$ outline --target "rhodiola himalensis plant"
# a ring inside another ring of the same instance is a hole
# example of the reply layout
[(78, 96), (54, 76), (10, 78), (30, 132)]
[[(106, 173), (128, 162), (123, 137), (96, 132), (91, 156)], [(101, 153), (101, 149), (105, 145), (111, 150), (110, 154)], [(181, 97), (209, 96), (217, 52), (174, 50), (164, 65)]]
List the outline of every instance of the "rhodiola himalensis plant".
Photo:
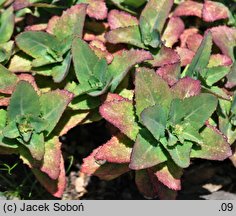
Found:
[[(216, 111), (218, 101), (216, 97), (210, 94), (204, 93), (200, 93), (201, 89), (200, 82), (187, 77), (179, 80), (174, 86), (170, 88), (167, 83), (152, 70), (141, 68), (136, 72), (135, 81), (134, 101), (117, 96), (112, 100), (105, 102), (100, 108), (101, 115), (109, 122), (120, 129), (120, 133), (113, 136), (111, 140), (94, 151), (88, 158), (84, 159), (84, 163), (82, 167), (82, 172), (97, 175), (103, 179), (111, 179), (116, 177), (121, 174), (130, 170), (135, 170), (136, 174), (136, 183), (140, 191), (148, 197), (154, 197), (158, 195), (162, 198), (169, 198), (162, 191), (164, 186), (173, 190), (181, 190), (180, 179), (184, 168), (189, 167), (191, 158), (201, 158), (211, 160), (223, 160), (231, 156), (231, 149), (226, 138), (218, 129), (207, 122), (212, 115)], [(99, 165), (102, 160), (105, 164)]]

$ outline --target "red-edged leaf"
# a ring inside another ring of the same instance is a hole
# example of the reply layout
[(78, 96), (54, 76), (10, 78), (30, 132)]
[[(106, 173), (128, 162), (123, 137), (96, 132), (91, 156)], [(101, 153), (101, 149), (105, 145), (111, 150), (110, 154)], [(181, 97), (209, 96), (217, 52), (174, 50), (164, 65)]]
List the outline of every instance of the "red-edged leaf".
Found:
[(55, 180), (58, 179), (60, 172), (61, 153), (61, 144), (58, 137), (54, 137), (51, 139), (46, 141), (45, 144), (45, 152), (43, 160), (43, 164), (40, 169), (43, 172), (47, 174), (50, 178)]
[(61, 17), (54, 17), (50, 20), (46, 31), (56, 36), (58, 39), (63, 40), (70, 38), (72, 40), (75, 35), (80, 37), (81, 38), (82, 37), (83, 29), (86, 13), (87, 5), (85, 4), (80, 4), (73, 6), (65, 11), (63, 13)]
[(57, 180), (50, 179), (48, 175), (35, 168), (31, 169), (38, 180), (46, 189), (46, 190), (54, 196), (59, 198), (63, 195), (66, 185), (66, 178), (65, 174), (64, 161), (63, 157), (61, 157), (60, 168), (60, 174)]
[(181, 66), (185, 66), (191, 63), (193, 58), (195, 55), (196, 54), (192, 51), (186, 48), (178, 47), (177, 46), (176, 51), (180, 57), (181, 65)]
[(32, 74), (26, 74), (22, 73), (18, 75), (18, 77), (19, 81), (23, 81), (22, 80), (29, 82), (33, 87), (35, 91), (39, 93), (39, 89), (36, 83), (34, 76), (30, 75)]
[(180, 69), (180, 64), (178, 61), (178, 63), (167, 65), (164, 66), (160, 68), (155, 72), (164, 79), (168, 84), (168, 85), (173, 86), (178, 80), (180, 76), (180, 72), (181, 68)]
[(212, 126), (208, 125), (207, 126), (201, 133), (201, 135), (203, 139), (203, 144), (200, 146), (193, 148), (191, 153), (191, 157), (195, 158), (199, 158), (211, 160), (217, 160), (221, 161), (224, 160), (229, 157), (232, 156), (232, 152), (230, 146), (231, 145), (227, 142), (227, 138), (216, 128)]
[(185, 27), (184, 22), (178, 17), (171, 17), (164, 32), (162, 36), (162, 40), (167, 47), (171, 47), (177, 42), (178, 42), (180, 36), (183, 32)]
[(199, 95), (201, 91), (201, 82), (198, 80), (193, 79), (189, 77), (185, 77), (181, 79), (180, 79), (171, 89), (176, 98), (184, 99), (190, 97)]
[(119, 28), (131, 26), (136, 25), (140, 24), (139, 23), (137, 18), (133, 16), (126, 12), (122, 11), (115, 10), (111, 10), (108, 15), (108, 22), (111, 30), (113, 30)]
[(10, 101), (10, 97), (6, 97), (8, 98), (0, 98), (0, 106), (5, 107), (9, 105)]
[(98, 160), (104, 160), (111, 163), (129, 163), (130, 161), (131, 154), (133, 142), (132, 142), (124, 135), (120, 133), (115, 136), (114, 136), (105, 144), (100, 147), (102, 148), (99, 148), (98, 152), (95, 156), (95, 159)]
[(203, 20), (207, 22), (213, 22), (217, 20), (225, 19), (229, 18), (230, 14), (230, 13), (228, 9), (225, 5), (219, 2), (211, 1), (206, 0), (203, 6)]
[(104, 0), (85, 0), (84, 2), (88, 4), (87, 13), (89, 17), (94, 18), (98, 20), (102, 20), (106, 18), (107, 18), (108, 8), (107, 10), (106, 4)]
[(162, 182), (164, 185), (173, 190), (181, 190), (181, 180), (180, 180), (183, 173), (183, 169), (178, 166), (173, 162), (172, 161), (168, 161), (168, 162), (157, 166), (157, 167), (154, 168), (155, 174), (160, 182)]
[(26, 26), (25, 31), (45, 31), (47, 28), (47, 24), (34, 24), (36, 25)]
[(175, 16), (196, 16), (201, 18), (202, 17), (202, 13), (203, 5), (204, 4), (193, 1), (184, 1), (183, 3), (179, 4), (177, 8), (175, 10), (173, 14)]
[(132, 101), (127, 100), (123, 99), (124, 100), (107, 102), (102, 105), (99, 110), (101, 115), (109, 122), (121, 130), (121, 132), (128, 136), (130, 139), (135, 140), (137, 135), (139, 131), (139, 127), (135, 120), (134, 108), (133, 105)]
[(158, 196), (158, 181), (152, 170), (148, 169), (144, 169), (146, 170), (140, 170), (135, 172), (135, 182), (140, 192), (141, 193), (147, 198), (154, 198)]
[(177, 191), (175, 190), (170, 189), (160, 182), (158, 182), (158, 196), (160, 200), (175, 200), (177, 196)]
[(189, 36), (191, 36), (193, 34), (198, 33), (198, 29), (196, 28), (191, 28), (184, 30), (185, 31), (181, 34), (180, 39), (181, 43), (180, 47), (184, 47), (182, 48), (186, 47), (186, 42)]
[(203, 36), (197, 33), (190, 35), (187, 39), (186, 43), (188, 48), (194, 52), (196, 52), (198, 49), (203, 39)]
[(29, 0), (15, 0), (13, 4), (14, 11), (15, 10), (19, 10), (26, 7), (30, 6), (31, 4)]
[(100, 161), (96, 161), (95, 158), (95, 156), (98, 152), (100, 148), (100, 147), (96, 149), (88, 156), (89, 157), (83, 159), (83, 163), (81, 167), (81, 172), (90, 175), (95, 175), (104, 180), (111, 180), (129, 171), (128, 164), (116, 164), (106, 163), (102, 165), (101, 166), (102, 162), (99, 164)]
[(90, 45), (90, 47), (94, 52), (100, 59), (105, 58), (108, 64), (110, 64), (111, 63), (113, 59), (113, 55), (110, 53), (108, 51), (105, 45), (102, 41), (98, 40), (92, 40), (89, 45)]
[(225, 26), (220, 26), (212, 28), (211, 29), (212, 35), (214, 43), (219, 47), (223, 54), (228, 56), (232, 59), (234, 59), (234, 47), (236, 43), (236, 28), (232, 28)]
[(230, 66), (233, 62), (228, 56), (220, 54), (215, 54), (211, 55), (211, 56), (207, 67), (212, 68), (210, 67), (226, 66)]
[(157, 54), (153, 56), (154, 58), (154, 60), (149, 61), (150, 65), (151, 63), (153, 67), (161, 67), (165, 65), (174, 64), (180, 61), (180, 58), (178, 54), (172, 49), (165, 46), (162, 46), (160, 50)]

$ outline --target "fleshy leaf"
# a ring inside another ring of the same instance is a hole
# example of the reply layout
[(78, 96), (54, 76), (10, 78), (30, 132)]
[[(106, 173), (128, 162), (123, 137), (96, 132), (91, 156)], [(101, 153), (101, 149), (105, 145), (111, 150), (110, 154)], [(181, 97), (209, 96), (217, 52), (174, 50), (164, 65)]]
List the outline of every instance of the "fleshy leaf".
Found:
[(145, 7), (141, 14), (140, 19), (140, 28), (142, 36), (142, 39), (145, 45), (149, 45), (152, 47), (157, 48), (160, 42), (160, 35), (162, 32), (165, 23), (174, 2), (173, 0), (150, 0)]
[(124, 99), (123, 100), (108, 102), (103, 104), (100, 108), (100, 114), (109, 122), (114, 125), (121, 130), (121, 132), (128, 136), (131, 140), (135, 140), (140, 128), (139, 127), (135, 120), (135, 116), (134, 109), (132, 101), (131, 101)]
[(139, 117), (142, 111), (146, 108), (150, 106), (152, 106), (156, 104), (160, 104), (166, 108), (168, 108), (170, 104), (172, 99), (171, 92), (167, 83), (152, 70), (145, 68), (140, 68), (140, 69), (136, 71), (135, 78), (135, 93), (136, 109), (136, 113), (138, 117)]
[(196, 28), (192, 28), (194, 27), (187, 29), (183, 30), (185, 31), (181, 34), (180, 39), (181, 43), (180, 47), (184, 48), (185, 47), (186, 49), (186, 42), (189, 36), (191, 36), (193, 34), (198, 33), (198, 29)]
[(201, 144), (201, 146), (196, 147), (192, 149), (191, 156), (193, 158), (199, 158), (211, 160), (217, 160), (221, 161), (231, 156), (232, 152), (229, 144), (226, 140), (226, 139), (222, 134), (222, 133), (212, 126), (207, 126), (201, 133), (202, 138), (203, 136), (203, 144)]
[(230, 18), (228, 17), (230, 16), (229, 13), (230, 13), (228, 8), (223, 4), (219, 2), (210, 1), (206, 0), (203, 6), (203, 20), (207, 22), (213, 22), (217, 20), (224, 19)]
[(66, 180), (64, 164), (64, 160), (62, 156), (61, 155), (60, 170), (60, 174), (57, 180), (55, 180), (51, 179), (48, 175), (35, 168), (31, 169), (38, 180), (47, 190), (49, 192), (54, 196), (59, 198), (63, 195), (66, 185)]
[(181, 66), (185, 66), (191, 63), (193, 58), (194, 58), (195, 54), (194, 52), (186, 48), (178, 47), (177, 46), (176, 51), (180, 57), (181, 65)]
[(43, 159), (43, 163), (41, 167), (40, 168), (41, 171), (47, 174), (50, 178), (55, 180), (58, 179), (58, 178), (60, 174), (60, 170), (61, 154), (61, 144), (58, 137), (54, 137), (45, 141), (45, 153)]
[(111, 84), (111, 91), (113, 92), (118, 86), (123, 79), (127, 74), (131, 68), (137, 64), (141, 63), (146, 60), (152, 60), (153, 58), (150, 52), (142, 50), (136, 50), (132, 49), (127, 51), (122, 51), (121, 53), (117, 53), (115, 56), (114, 54), (114, 58), (112, 62), (108, 67), (108, 72), (109, 76), (113, 77)]
[(12, 95), (8, 109), (8, 118), (9, 122), (14, 121), (18, 114), (19, 115), (27, 115), (39, 116), (40, 114), (40, 108), (39, 97), (33, 87), (29, 82), (25, 81), (19, 81), (17, 85), (13, 94)]
[(232, 59), (236, 59), (234, 57), (234, 49), (236, 42), (236, 28), (232, 28), (225, 26), (219, 26), (217, 27), (211, 28), (212, 36), (214, 43), (219, 47), (223, 54), (228, 56)]
[(211, 55), (208, 66), (207, 66), (208, 68), (220, 66), (229, 66), (233, 63), (231, 59), (231, 58), (228, 57), (228, 56), (220, 54), (214, 54), (212, 55)]
[(14, 18), (13, 7), (10, 7), (2, 12), (1, 11), (0, 22), (0, 43), (3, 43), (9, 41), (13, 33), (14, 27), (14, 22), (15, 24)]
[(174, 125), (179, 124), (183, 125), (183, 123), (189, 123), (196, 129), (200, 129), (204, 124), (206, 120), (208, 120), (215, 110), (218, 102), (216, 97), (210, 94), (200, 94), (200, 95), (184, 99), (185, 100), (175, 99), (173, 101), (171, 107), (170, 114), (171, 118), (170, 120), (173, 124)]
[(178, 5), (173, 14), (175, 16), (196, 16), (200, 18), (202, 17), (202, 13), (203, 5), (202, 3), (197, 3), (199, 2), (188, 0), (190, 1), (185, 1), (182, 3)]
[(60, 41), (68, 40), (71, 42), (74, 36), (82, 37), (83, 29), (86, 13), (87, 5), (85, 4), (78, 4), (74, 6), (73, 6), (65, 11), (63, 13), (61, 17), (56, 18), (52, 17), (53, 21), (49, 21), (48, 31), (52, 34), (56, 36)]
[(219, 128), (222, 133), (227, 137), (227, 140), (229, 144), (233, 144), (236, 140), (236, 131), (234, 130), (234, 126), (231, 124), (229, 119), (227, 118), (229, 117), (223, 118), (224, 117), (219, 117)]
[(31, 64), (35, 67), (42, 66), (48, 64), (62, 61), (62, 54), (64, 54), (59, 52), (63, 51), (61, 49), (61, 45), (55, 36), (49, 34), (45, 32), (33, 31), (28, 31), (20, 34), (16, 37), (16, 43), (19, 48), (29, 55), (36, 59)]
[(122, 134), (117, 134), (117, 135), (112, 137), (107, 143), (101, 146), (98, 151), (96, 155), (95, 154), (95, 159), (99, 161), (101, 160), (102, 161), (104, 160), (111, 163), (129, 163), (132, 149), (132, 143), (127, 137)]
[(69, 93), (68, 91), (62, 90), (54, 90), (56, 91), (49, 92), (41, 95), (40, 98), (41, 111), (42, 113), (42, 118), (46, 119), (50, 123), (46, 129), (46, 131), (49, 133), (46, 135), (49, 135), (52, 131), (58, 122), (67, 106), (71, 101), (73, 97), (73, 94)]
[(18, 79), (16, 75), (10, 71), (0, 64), (0, 93), (9, 94), (11, 94), (16, 84)]
[(180, 58), (178, 54), (173, 50), (172, 49), (165, 46), (162, 46), (159, 52), (155, 55), (153, 55), (154, 60), (148, 61), (154, 67), (161, 67), (167, 65), (174, 64), (180, 61)]
[(134, 170), (138, 170), (151, 167), (166, 161), (167, 159), (166, 155), (165, 155), (161, 146), (152, 136), (146, 129), (143, 129), (138, 135), (133, 148), (131, 156), (131, 161), (129, 167)]
[(229, 74), (227, 75), (227, 79), (228, 81), (226, 85), (226, 87), (230, 88), (234, 88), (232, 87), (236, 86), (236, 61), (235, 61), (231, 68), (231, 70)]
[(168, 114), (167, 110), (163, 109), (159, 104), (152, 106), (145, 109), (144, 110), (141, 114), (141, 121), (144, 126), (148, 129), (155, 138), (157, 140), (161, 139), (159, 138), (165, 136), (165, 130), (167, 122)]
[(102, 165), (97, 161), (95, 160), (95, 156), (98, 152), (100, 148), (100, 147), (96, 149), (89, 155), (89, 156), (83, 159), (83, 163), (80, 170), (81, 172), (86, 174), (89, 175), (94, 175), (104, 180), (111, 180), (116, 178), (125, 173), (129, 171), (129, 168), (127, 164), (118, 164), (106, 163)]
[(172, 47), (178, 40), (180, 36), (183, 32), (185, 27), (184, 22), (178, 17), (171, 17), (163, 34), (161, 39), (167, 47)]
[(160, 68), (155, 72), (167, 82), (169, 86), (173, 86), (176, 82), (177, 83), (180, 76), (181, 69), (180, 64), (180, 62), (177, 63), (166, 65)]
[(185, 77), (181, 79), (171, 88), (171, 89), (175, 97), (182, 99), (183, 99), (194, 96), (199, 95), (201, 91), (201, 82), (199, 80), (195, 80), (189, 77)]
[(149, 198), (154, 198), (158, 196), (158, 181), (156, 177), (153, 172), (149, 169), (145, 169), (143, 170), (139, 170), (135, 172), (135, 181), (136, 185), (141, 193), (146, 197)]
[(134, 25), (134, 26), (125, 27), (116, 29), (110, 31), (105, 34), (106, 41), (112, 44), (120, 44), (118, 43), (130, 44), (136, 46), (140, 48), (147, 48), (142, 42), (140, 30), (138, 25)]
[(210, 31), (208, 31), (205, 35), (203, 40), (202, 40), (201, 44), (196, 53), (194, 57), (185, 74), (187, 76), (194, 77), (198, 77), (198, 74), (208, 65), (211, 53), (212, 45), (212, 35)]
[(180, 179), (183, 173), (183, 169), (177, 166), (173, 161), (169, 160), (165, 163), (157, 166), (154, 170), (155, 170), (155, 174), (160, 182), (161, 182), (169, 188), (173, 190), (181, 190), (181, 183)]
[(138, 25), (139, 23), (136, 17), (133, 16), (126, 12), (115, 10), (111, 10), (108, 15), (108, 22), (111, 30), (117, 29), (118, 28), (127, 27), (135, 25)]
[(187, 39), (186, 43), (188, 48), (194, 52), (198, 52), (197, 51), (200, 46), (203, 39), (203, 36), (197, 33), (193, 33), (195, 34), (190, 35)]

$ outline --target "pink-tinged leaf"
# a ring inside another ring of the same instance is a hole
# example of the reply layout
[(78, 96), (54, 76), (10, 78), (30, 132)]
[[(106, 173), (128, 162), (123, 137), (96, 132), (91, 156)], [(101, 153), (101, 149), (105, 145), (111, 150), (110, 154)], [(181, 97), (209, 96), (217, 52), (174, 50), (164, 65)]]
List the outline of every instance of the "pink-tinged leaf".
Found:
[(63, 13), (61, 17), (56, 17), (58, 16), (52, 17), (52, 18), (49, 22), (47, 29), (47, 33), (48, 32), (54, 35), (59, 39), (62, 41), (63, 40), (68, 40), (69, 37), (72, 41), (72, 39), (75, 35), (80, 37), (81, 38), (82, 37), (83, 29), (86, 13), (87, 5), (85, 4), (80, 4), (73, 6), (65, 11)]
[(186, 42), (187, 46), (191, 51), (196, 52), (201, 44), (202, 40), (203, 40), (203, 36), (197, 33), (193, 34), (188, 37)]
[(100, 160), (104, 160), (111, 163), (119, 163), (117, 164), (124, 163), (129, 163), (130, 161), (131, 154), (133, 142), (129, 140), (126, 136), (120, 133), (115, 136), (114, 136), (105, 144), (100, 147), (102, 148), (99, 148), (98, 152), (95, 156), (95, 159), (99, 161)]
[(35, 81), (34, 75), (33, 77), (31, 74), (25, 74), (23, 73), (19, 75), (18, 76), (19, 81), (23, 81), (22, 80), (29, 82), (33, 87), (35, 91), (39, 93), (39, 89)]
[(195, 54), (194, 52), (186, 48), (177, 47), (176, 50), (176, 51), (180, 57), (181, 65), (181, 66), (185, 66), (191, 63), (193, 58), (194, 58)]
[(135, 120), (135, 116), (134, 109), (132, 101), (131, 101), (125, 99), (118, 101), (107, 102), (102, 105), (99, 110), (101, 115), (109, 122), (121, 130), (121, 132), (128, 136), (130, 139), (135, 140), (137, 135), (139, 131), (139, 127)]
[(133, 16), (126, 12), (122, 11), (115, 10), (111, 10), (108, 15), (108, 22), (111, 30), (117, 29), (118, 28), (127, 27), (135, 25), (138, 25), (139, 23), (137, 18)]
[(47, 28), (47, 24), (34, 24), (36, 25), (27, 26), (25, 29), (25, 31), (45, 31)]
[(162, 40), (167, 47), (171, 47), (177, 42), (178, 42), (180, 36), (183, 32), (185, 27), (184, 23), (181, 18), (177, 17), (171, 17), (164, 32), (162, 36)]
[(236, 148), (234, 145), (233, 151), (234, 149), (233, 155), (229, 158), (232, 162), (235, 167), (236, 167)]
[(233, 62), (228, 56), (220, 54), (215, 54), (211, 55), (211, 56), (207, 67), (209, 68), (213, 67), (224, 66), (230, 66)]
[(174, 50), (163, 45), (160, 50), (157, 54), (153, 56), (154, 58), (154, 60), (150, 60), (149, 63), (152, 64), (153, 67), (161, 67), (167, 65), (178, 63), (180, 61), (180, 57), (179, 56)]
[(179, 4), (175, 10), (174, 11), (173, 15), (176, 16), (196, 16), (200, 18), (202, 17), (202, 13), (203, 5), (204, 4), (193, 1), (184, 1), (183, 3)]
[(0, 98), (0, 106), (4, 107), (8, 106), (10, 102), (10, 98), (8, 97), (4, 98)]
[(214, 43), (219, 47), (223, 54), (228, 56), (232, 59), (234, 59), (234, 47), (236, 43), (236, 28), (232, 28), (225, 26), (220, 26), (212, 28), (211, 29), (212, 35)]
[(43, 163), (40, 169), (43, 172), (47, 174), (50, 178), (55, 180), (58, 179), (58, 178), (60, 174), (60, 170), (61, 154), (61, 144), (58, 137), (57, 138), (56, 136), (51, 139), (47, 140), (45, 143), (45, 152), (43, 160)]
[(193, 79), (189, 77), (185, 77), (181, 79), (173, 86), (172, 86), (171, 90), (172, 90), (174, 96), (178, 98), (183, 99), (190, 97), (199, 95), (201, 91), (201, 82), (198, 80)]
[(216, 128), (210, 125), (206, 125), (208, 126), (201, 132), (202, 139), (203, 137), (203, 144), (194, 147), (191, 152), (191, 157), (194, 158), (198, 158), (211, 160), (215, 160), (222, 161), (231, 156), (232, 156), (232, 153), (230, 145), (227, 141), (227, 138)]
[(99, 146), (98, 148), (93, 151), (88, 157), (83, 159), (83, 163), (80, 171), (88, 175), (95, 175), (104, 180), (111, 180), (116, 178), (125, 173), (129, 171), (128, 164), (117, 164), (105, 163), (104, 165), (104, 162), (98, 161), (95, 160), (95, 156), (98, 152), (100, 148)]
[(137, 187), (140, 192), (141, 193), (147, 198), (154, 198), (158, 196), (158, 181), (157, 177), (156, 177), (151, 169), (147, 169), (143, 170), (140, 170), (135, 172), (135, 182)]
[(137, 136), (137, 138), (134, 145), (131, 156), (131, 161), (129, 165), (130, 169), (134, 170), (138, 170), (152, 167), (158, 164), (165, 162), (167, 159), (166, 155), (165, 155), (161, 145), (154, 138), (148, 131), (147, 129), (143, 129)]
[(111, 63), (113, 59), (113, 55), (110, 53), (108, 51), (106, 47), (102, 41), (98, 40), (94, 40), (92, 41), (91, 41), (89, 45), (90, 45), (90, 47), (94, 52), (100, 59), (102, 58), (106, 58), (107, 63), (109, 64)]
[(185, 48), (186, 48), (187, 44), (186, 46), (186, 42), (189, 36), (191, 36), (193, 34), (198, 33), (198, 29), (196, 28), (191, 28), (184, 30), (185, 31), (181, 34), (180, 39), (181, 43), (180, 47)]
[(168, 162), (157, 166), (154, 168), (155, 174), (160, 182), (162, 183), (169, 188), (173, 190), (181, 190), (181, 177), (183, 173), (183, 169), (178, 166), (172, 161), (168, 161)]
[(63, 195), (66, 185), (66, 180), (64, 164), (64, 160), (62, 156), (61, 155), (60, 170), (60, 174), (57, 180), (55, 180), (51, 179), (48, 175), (35, 168), (31, 169), (38, 180), (46, 189), (46, 190), (54, 196), (59, 198)]
[(22, 9), (31, 5), (30, 1), (28, 0), (15, 0), (13, 4), (13, 6), (14, 10), (18, 10)]
[(101, 96), (105, 98), (101, 98), (105, 101), (103, 102), (106, 102), (119, 101), (124, 99), (125, 98), (117, 94), (113, 93), (109, 93), (104, 97), (105, 96)]
[(160, 68), (155, 72), (160, 76), (167, 82), (169, 86), (173, 86), (178, 80), (180, 76), (180, 71), (181, 69), (179, 61), (178, 63), (167, 65), (164, 66)]
[(223, 4), (219, 2), (211, 1), (206, 0), (203, 6), (203, 20), (207, 22), (213, 22), (217, 20), (225, 19), (229, 18), (230, 14), (229, 9)]
[(89, 17), (94, 18), (98, 20), (102, 20), (106, 18), (107, 18), (108, 8), (107, 10), (106, 4), (104, 0), (85, 0), (84, 2), (88, 4), (87, 13)]

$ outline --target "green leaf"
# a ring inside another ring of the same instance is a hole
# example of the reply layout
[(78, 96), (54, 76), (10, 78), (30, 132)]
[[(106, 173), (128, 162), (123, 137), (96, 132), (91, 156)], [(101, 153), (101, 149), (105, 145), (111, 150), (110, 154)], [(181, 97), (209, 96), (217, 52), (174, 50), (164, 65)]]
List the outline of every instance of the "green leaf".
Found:
[(6, 127), (4, 128), (2, 132), (4, 137), (11, 139), (16, 139), (14, 138), (20, 137), (20, 133), (18, 129), (15, 121), (10, 121)]
[(142, 41), (141, 34), (140, 30), (138, 25), (133, 25), (135, 26), (124, 27), (116, 29), (110, 31), (105, 34), (105, 37), (109, 43), (113, 44), (117, 44), (122, 43), (129, 44), (140, 48), (147, 49), (147, 46), (144, 45)]
[(159, 105), (154, 105), (154, 106), (146, 108), (141, 114), (141, 119), (143, 124), (152, 134), (155, 138), (157, 140), (159, 140), (161, 136), (162, 137), (165, 136), (165, 129), (166, 127), (168, 114), (166, 110), (165, 110)]
[(70, 108), (74, 110), (89, 110), (99, 107), (99, 106), (101, 103), (101, 101), (99, 97), (91, 97), (88, 95), (83, 95), (75, 97), (69, 105)]
[(0, 130), (1, 130), (5, 127), (7, 120), (7, 113), (4, 109), (0, 109)]
[(197, 130), (192, 126), (189, 124), (187, 124), (185, 128), (184, 129), (184, 130), (181, 135), (184, 139), (190, 141), (195, 142), (199, 144), (202, 144), (203, 140), (201, 136)]
[(200, 129), (204, 124), (206, 120), (210, 118), (210, 117), (216, 109), (217, 104), (218, 102), (216, 97), (212, 95), (208, 94), (200, 94), (200, 95), (184, 99), (185, 100), (175, 99), (174, 99), (171, 105), (170, 114), (170, 121), (174, 127), (174, 125), (183, 125), (186, 123), (188, 123), (196, 129)]
[(0, 44), (0, 62), (4, 64), (6, 64), (10, 58), (13, 52), (14, 48), (14, 41), (10, 41), (2, 44)]
[(108, 102), (105, 102), (100, 108), (99, 110), (102, 117), (115, 126), (120, 129), (122, 133), (123, 133), (127, 136), (132, 140), (134, 141), (135, 140), (140, 128), (136, 122), (135, 120), (135, 116), (134, 109), (132, 101), (131, 101), (125, 99), (121, 100)]
[(211, 86), (220, 80), (227, 75), (230, 71), (231, 70), (230, 67), (219, 66), (217, 67), (207, 68), (203, 69), (202, 74), (201, 74), (203, 77), (205, 81), (208, 86)]
[(210, 31), (208, 31), (205, 35), (203, 40), (202, 40), (201, 44), (198, 49), (191, 63), (186, 71), (184, 75), (187, 76), (191, 77), (198, 78), (198, 76), (202, 71), (205, 67), (206, 68), (209, 62), (211, 54), (212, 44), (212, 35)]
[(138, 0), (140, 1), (134, 0), (121, 0), (122, 4), (123, 4), (136, 8), (138, 8), (144, 4), (147, 0)]
[(72, 53), (68, 52), (64, 60), (60, 63), (52, 68), (51, 74), (55, 83), (59, 83), (63, 81), (69, 72), (70, 67), (71, 63), (71, 58), (72, 60), (71, 54)]
[(158, 143), (146, 129), (142, 129), (138, 135), (134, 145), (133, 150), (131, 156), (131, 161), (129, 167), (134, 170), (138, 170), (148, 168), (156, 165), (166, 161), (168, 159), (167, 158), (160, 143)]
[(3, 11), (0, 15), (0, 43), (3, 43), (9, 41), (13, 33), (15, 21), (14, 18), (13, 7), (9, 7), (8, 9)]
[(27, 31), (20, 34), (16, 37), (16, 42), (18, 47), (26, 53), (36, 59), (32, 62), (32, 66), (37, 67), (45, 65), (52, 63), (60, 62), (63, 60), (62, 55), (65, 53), (62, 53), (61, 46), (62, 46), (60, 42), (56, 39), (56, 37), (47, 33), (38, 31)]
[(179, 141), (176, 145), (173, 146), (169, 146), (167, 141), (166, 138), (163, 138), (161, 141), (166, 150), (168, 151), (170, 155), (173, 160), (179, 167), (186, 168), (190, 165), (190, 154), (193, 144), (192, 142), (186, 141), (185, 140), (183, 144), (182, 145)]
[(199, 158), (211, 160), (217, 160), (221, 161), (231, 156), (232, 152), (229, 144), (226, 140), (224, 136), (215, 128), (211, 126), (207, 126), (201, 133), (202, 138), (203, 136), (203, 144), (200, 145), (202, 146), (196, 146), (192, 149), (191, 156), (193, 158)]
[(171, 9), (173, 5), (173, 0), (149, 0), (149, 1), (144, 9), (141, 14), (140, 19), (140, 30), (141, 28), (142, 39), (145, 45), (149, 45), (153, 47), (153, 48), (157, 48), (159, 46), (160, 42), (160, 35), (162, 32), (165, 23)]
[(34, 116), (39, 116), (40, 114), (40, 108), (39, 97), (37, 93), (34, 89), (32, 85), (26, 81), (20, 81), (17, 85), (13, 94), (12, 95), (8, 109), (8, 120), (9, 122), (14, 121), (17, 116), (19, 115), (23, 116), (24, 115), (30, 114)]
[(222, 133), (227, 137), (227, 141), (232, 145), (236, 140), (236, 133), (235, 126), (233, 126), (230, 122), (230, 121), (228, 117), (222, 118), (224, 117), (219, 117), (219, 128)]
[(73, 96), (72, 94), (64, 90), (56, 90), (41, 95), (40, 98), (40, 102), (41, 108), (42, 118), (48, 121), (50, 124), (47, 125), (49, 126), (45, 129), (48, 133), (47, 134), (47, 137), (52, 131), (57, 124), (67, 106), (71, 101)]
[(0, 93), (11, 94), (12, 90), (15, 86), (17, 82), (18, 79), (16, 75), (0, 64)]
[(161, 78), (152, 70), (145, 68), (141, 68), (136, 72), (135, 77), (135, 93), (136, 109), (136, 113), (139, 118), (141, 113), (145, 108), (156, 105), (157, 104), (161, 105), (164, 109), (168, 109), (172, 100), (172, 97), (170, 89), (167, 83)]

